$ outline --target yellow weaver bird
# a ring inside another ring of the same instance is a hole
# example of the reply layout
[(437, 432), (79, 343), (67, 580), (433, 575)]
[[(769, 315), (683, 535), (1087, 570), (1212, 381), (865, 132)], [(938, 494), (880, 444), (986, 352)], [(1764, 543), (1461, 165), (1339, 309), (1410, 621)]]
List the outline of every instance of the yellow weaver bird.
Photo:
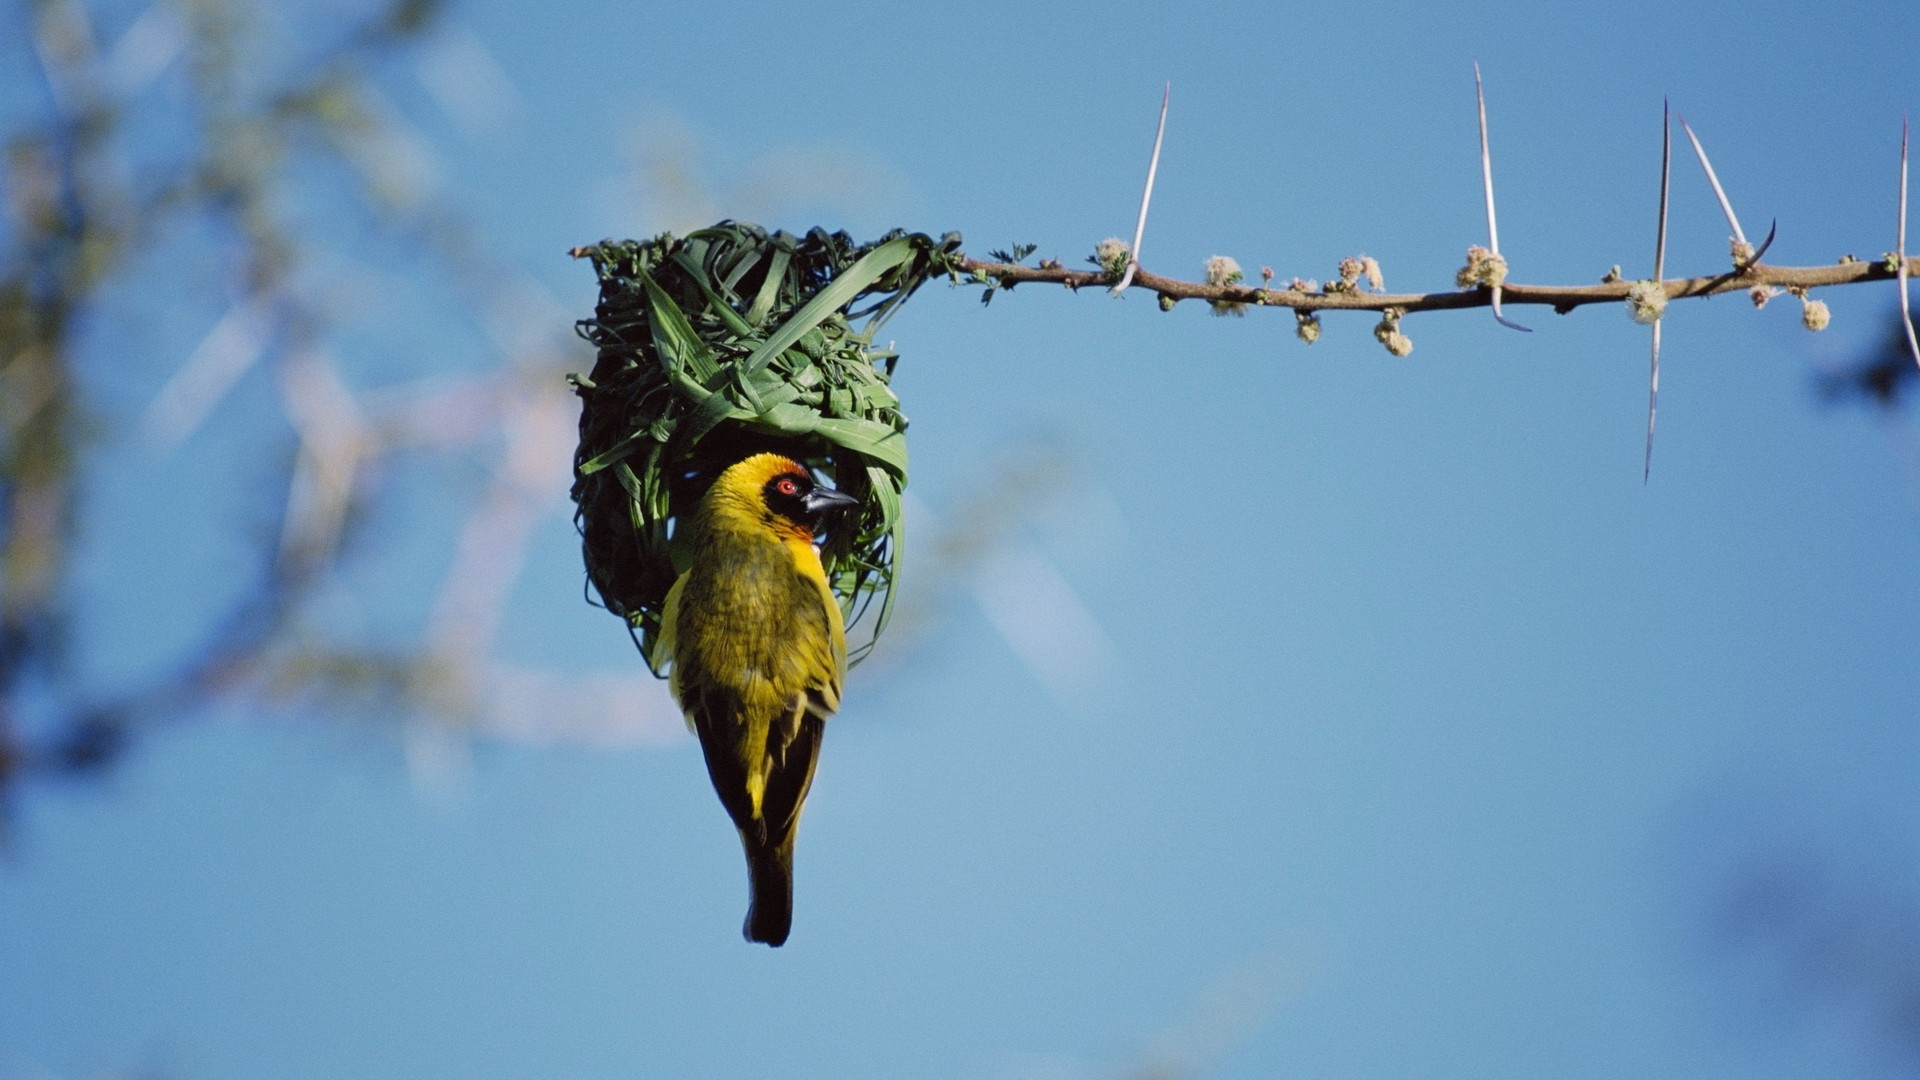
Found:
[(788, 458), (764, 452), (726, 468), (702, 498), (691, 520), (691, 566), (675, 583), (666, 598), (657, 655), (672, 662), (670, 688), (701, 744), (713, 786), (740, 833), (748, 865), (751, 895), (744, 931), (747, 939), (778, 947), (788, 938), (792, 913), (792, 854), (800, 814), (812, 780), (826, 719), (837, 710), (847, 662), (843, 621), (812, 539), (826, 512), (858, 503), (844, 492), (817, 485), (807, 470)]

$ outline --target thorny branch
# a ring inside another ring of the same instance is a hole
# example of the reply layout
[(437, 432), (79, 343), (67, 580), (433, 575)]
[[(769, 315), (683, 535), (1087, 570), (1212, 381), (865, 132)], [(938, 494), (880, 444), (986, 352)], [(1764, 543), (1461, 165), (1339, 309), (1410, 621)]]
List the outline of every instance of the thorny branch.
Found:
[(1488, 231), (1488, 245), (1468, 247), (1465, 265), (1454, 275), (1459, 291), (1415, 294), (1385, 294), (1377, 261), (1362, 255), (1341, 260), (1337, 279), (1324, 285), (1294, 277), (1282, 290), (1268, 287), (1275, 274), (1263, 266), (1261, 287), (1248, 286), (1236, 261), (1218, 254), (1207, 261), (1204, 284), (1145, 273), (1137, 259), (1166, 125), (1171, 85), (1164, 91), (1152, 158), (1132, 246), (1112, 237), (1098, 245), (1091, 260), (1099, 271), (1067, 270), (1058, 260), (1043, 260), (1033, 268), (1020, 265), (1031, 246), (991, 252), (985, 261), (959, 255), (951, 263), (956, 282), (963, 273), (986, 288), (982, 300), (1025, 281), (1053, 282), (1071, 287), (1112, 283), (1111, 295), (1120, 296), (1134, 282), (1158, 293), (1161, 310), (1169, 310), (1184, 298), (1207, 301), (1215, 314), (1243, 314), (1248, 307), (1283, 307), (1296, 313), (1298, 338), (1311, 345), (1321, 333), (1319, 310), (1381, 311), (1374, 335), (1393, 356), (1408, 356), (1414, 347), (1399, 325), (1406, 313), (1487, 306), (1499, 324), (1521, 332), (1531, 329), (1504, 318), (1501, 301), (1549, 306), (1562, 315), (1584, 304), (1625, 301), (1633, 320), (1652, 327), (1645, 476), (1650, 475), (1658, 391), (1661, 317), (1669, 300), (1745, 290), (1758, 308), (1783, 290), (1802, 302), (1802, 324), (1814, 332), (1826, 328), (1831, 316), (1824, 302), (1809, 298), (1810, 289), (1890, 278), (1898, 283), (1903, 327), (1915, 365), (1920, 365), (1920, 341), (1911, 326), (1908, 280), (1914, 267), (1906, 253), (1908, 146), (1906, 123), (1902, 128), (1897, 245), (1876, 264), (1863, 263), (1850, 253), (1828, 267), (1775, 267), (1760, 263), (1775, 237), (1772, 229), (1757, 250), (1749, 241), (1700, 139), (1682, 117), (1680, 121), (1731, 228), (1731, 270), (1715, 276), (1664, 280), (1671, 153), (1670, 111), (1663, 104), (1660, 213), (1653, 280), (1627, 281), (1616, 264), (1597, 286), (1529, 286), (1508, 280), (1509, 265), (1500, 254), (1485, 92), (1480, 66), (1473, 64), (1481, 172)]
[[(1196, 300), (1217, 303), (1284, 308), (1300, 311), (1345, 310), (1414, 312), (1488, 307), (1493, 302), (1493, 290), (1484, 286), (1454, 291), (1403, 294), (1263, 288), (1236, 284), (1216, 285), (1167, 277), (1138, 269), (1132, 284), (1156, 292), (1165, 301)], [(1850, 258), (1829, 266), (1787, 267), (1759, 263), (1717, 275), (1669, 279), (1660, 283), (1670, 300), (1771, 287), (1791, 290), (1897, 280), (1897, 267), (1889, 260), (1864, 261)], [(1035, 267), (962, 257), (956, 263), (957, 270), (1001, 290), (1025, 282), (1060, 284), (1072, 288), (1109, 285), (1115, 278), (1105, 270), (1072, 270), (1048, 260)], [(1562, 315), (1584, 305), (1626, 301), (1634, 283), (1622, 278), (1584, 286), (1529, 285), (1508, 280), (1501, 284), (1501, 299), (1506, 304), (1547, 305)], [(1909, 275), (1920, 274), (1920, 255), (1907, 260)]]

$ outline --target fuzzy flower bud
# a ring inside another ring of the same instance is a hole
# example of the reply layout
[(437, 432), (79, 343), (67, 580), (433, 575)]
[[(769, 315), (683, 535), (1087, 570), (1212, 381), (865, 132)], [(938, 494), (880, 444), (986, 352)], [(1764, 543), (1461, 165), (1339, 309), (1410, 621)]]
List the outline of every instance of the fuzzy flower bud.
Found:
[(1130, 254), (1129, 245), (1118, 237), (1110, 237), (1098, 243), (1095, 253), (1095, 262), (1111, 276), (1117, 277), (1123, 274), (1128, 264)]
[(1669, 300), (1660, 282), (1649, 280), (1643, 280), (1633, 283), (1626, 300), (1631, 316), (1635, 322), (1649, 325), (1659, 321)]
[(1358, 283), (1363, 271), (1362, 264), (1359, 258), (1353, 257), (1347, 257), (1342, 259), (1338, 265), (1337, 271), (1340, 282), (1350, 289)]
[(1476, 286), (1497, 287), (1504, 283), (1508, 268), (1504, 258), (1493, 253), (1490, 249), (1474, 244), (1468, 249), (1466, 265), (1456, 273), (1456, 284), (1463, 289)]
[(1274, 278), (1275, 274), (1273, 270), (1270, 266), (1263, 265), (1260, 272), (1263, 283), (1271, 282)]
[(1735, 238), (1730, 238), (1730, 252), (1736, 266), (1743, 266), (1751, 262), (1755, 253), (1754, 247), (1748, 242)]
[(1756, 309), (1763, 309), (1773, 296), (1777, 295), (1777, 290), (1769, 286), (1763, 285), (1755, 285), (1749, 291), (1749, 298)]
[(1388, 308), (1383, 311), (1381, 321), (1374, 329), (1375, 338), (1381, 342), (1393, 356), (1402, 357), (1409, 355), (1413, 348), (1412, 342), (1400, 329), (1400, 321), (1405, 312), (1401, 308)]
[(1229, 256), (1214, 255), (1205, 262), (1205, 279), (1209, 285), (1220, 286), (1237, 283), (1243, 280), (1244, 276), (1238, 262)]
[(1370, 289), (1376, 292), (1384, 291), (1384, 280), (1381, 268), (1377, 260), (1370, 256), (1362, 255), (1360, 258), (1362, 273), (1368, 283)]
[(1802, 323), (1808, 330), (1817, 332), (1825, 329), (1830, 323), (1830, 312), (1827, 305), (1823, 301), (1808, 299), (1803, 301)]
[(1158, 303), (1159, 309), (1164, 312), (1172, 311), (1177, 301), (1175, 297), (1165, 293), (1159, 294)]
[[(1222, 287), (1240, 283), (1245, 277), (1237, 261), (1230, 257), (1222, 255), (1214, 255), (1205, 262), (1205, 275), (1208, 285)], [(1221, 300), (1210, 301), (1211, 311), (1217, 316), (1235, 315), (1243, 317), (1248, 305), (1244, 303)]]
[(1296, 317), (1297, 321), (1296, 334), (1306, 345), (1311, 345), (1319, 338), (1321, 331), (1321, 322), (1317, 314), (1307, 311), (1296, 310)]

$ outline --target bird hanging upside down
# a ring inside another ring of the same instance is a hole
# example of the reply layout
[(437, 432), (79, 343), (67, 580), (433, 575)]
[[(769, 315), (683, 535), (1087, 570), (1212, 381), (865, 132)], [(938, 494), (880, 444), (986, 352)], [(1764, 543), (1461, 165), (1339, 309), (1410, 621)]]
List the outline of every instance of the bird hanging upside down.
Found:
[(670, 688), (700, 742), (715, 790), (739, 831), (748, 863), (751, 897), (744, 932), (747, 939), (778, 947), (788, 938), (792, 913), (792, 854), (799, 818), (813, 776), (826, 720), (837, 709), (847, 661), (842, 616), (813, 543), (816, 528), (827, 511), (858, 504), (852, 496), (817, 484), (805, 468), (783, 456), (764, 452), (727, 467), (703, 497), (691, 520), (691, 565), (667, 594), (655, 664), (672, 659)]

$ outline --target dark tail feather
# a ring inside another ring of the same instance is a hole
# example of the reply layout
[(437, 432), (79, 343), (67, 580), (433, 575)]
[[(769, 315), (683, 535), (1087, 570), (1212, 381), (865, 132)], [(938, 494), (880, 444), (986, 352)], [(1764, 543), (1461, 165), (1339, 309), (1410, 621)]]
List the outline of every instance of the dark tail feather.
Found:
[(791, 847), (791, 843), (780, 845), (752, 845), (748, 852), (751, 901), (743, 930), (747, 940), (779, 948), (787, 939), (791, 928), (793, 887)]

